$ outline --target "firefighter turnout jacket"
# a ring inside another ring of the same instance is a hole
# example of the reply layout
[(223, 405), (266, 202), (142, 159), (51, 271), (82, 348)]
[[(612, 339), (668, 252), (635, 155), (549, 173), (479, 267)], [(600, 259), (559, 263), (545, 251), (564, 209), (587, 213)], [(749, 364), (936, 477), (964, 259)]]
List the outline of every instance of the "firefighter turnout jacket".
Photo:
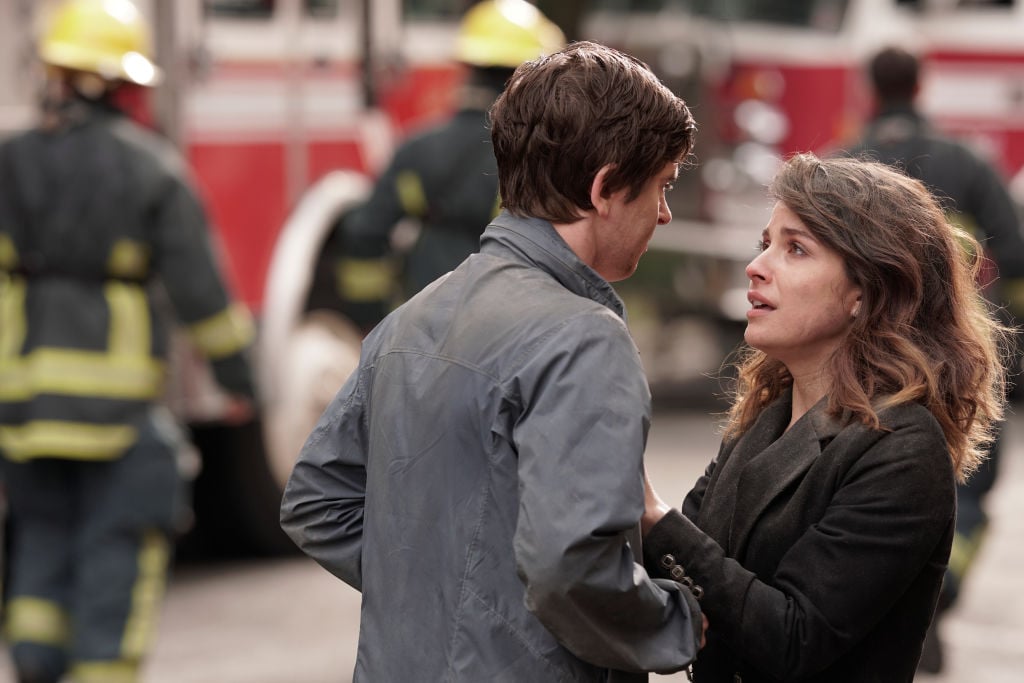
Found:
[(351, 302), (390, 301), (394, 294), (394, 277), (390, 269), (391, 237), (395, 226), (404, 218), (418, 222), (420, 230), (415, 242), (404, 256), (401, 298), (409, 298), (438, 277), (452, 270), (479, 247), (480, 234), (499, 210), (497, 170), (486, 120), (486, 108), (497, 95), (497, 91), (481, 92), (479, 106), (465, 106), (447, 121), (414, 135), (399, 147), (389, 165), (378, 179), (367, 201), (341, 218), (341, 227), (343, 258), (338, 264), (337, 289), (343, 299)]
[(1002, 286), (1006, 288), (1007, 280), (1024, 278), (1024, 242), (1016, 209), (1003, 181), (996, 169), (965, 144), (941, 134), (913, 107), (892, 105), (883, 109), (872, 119), (862, 140), (846, 153), (852, 156), (864, 156), (901, 169), (908, 175), (921, 181), (934, 193), (943, 205), (950, 220), (975, 235), (998, 266)]
[(248, 309), (232, 303), (218, 270), (203, 209), (186, 180), (184, 165), (169, 143), (106, 105), (75, 99), (62, 127), (51, 131), (36, 129), (0, 143), (0, 452), (13, 462), (45, 456), (81, 460), (114, 460), (134, 444), (152, 403), (161, 399), (165, 383), (169, 317), (160, 302), (168, 301), (198, 349), (209, 358), (217, 381), (230, 392), (251, 397), (254, 392), (246, 352), (254, 332)]

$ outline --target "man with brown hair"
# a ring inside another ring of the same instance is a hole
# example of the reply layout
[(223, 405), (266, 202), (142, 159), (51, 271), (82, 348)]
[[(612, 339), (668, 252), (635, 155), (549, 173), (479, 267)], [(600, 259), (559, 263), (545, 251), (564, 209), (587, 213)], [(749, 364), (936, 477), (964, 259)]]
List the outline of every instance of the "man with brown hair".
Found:
[(644, 506), (642, 457), (651, 415), (650, 390), (624, 320), (624, 306), (609, 283), (632, 275), (656, 227), (671, 220), (665, 196), (692, 147), (695, 125), (687, 107), (636, 59), (595, 43), (576, 43), (558, 53), (520, 66), (492, 110), (492, 134), (504, 211), (486, 228), (477, 253), (388, 316), (365, 340), (360, 366), (337, 395), (303, 448), (282, 500), (282, 526), (305, 552), (364, 595), (355, 681), (644, 681), (647, 671), (679, 671), (694, 659), (702, 636), (702, 618), (693, 593), (683, 583), (650, 578), (640, 563), (638, 525)]

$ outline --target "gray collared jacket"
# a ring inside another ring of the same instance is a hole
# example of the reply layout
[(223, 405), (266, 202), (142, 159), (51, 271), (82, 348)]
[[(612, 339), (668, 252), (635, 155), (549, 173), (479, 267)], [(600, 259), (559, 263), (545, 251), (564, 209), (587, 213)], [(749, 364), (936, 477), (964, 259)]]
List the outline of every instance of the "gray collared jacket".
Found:
[(638, 562), (638, 523), (643, 511), (642, 457), (650, 419), (650, 394), (637, 351), (624, 324), (622, 303), (609, 284), (578, 259), (548, 222), (501, 215), (484, 231), (480, 251), (391, 314), (365, 339), (360, 366), (336, 396), (305, 444), (284, 494), (282, 527), (307, 554), (363, 595), (355, 681), (422, 682), (646, 681), (645, 671), (669, 672), (684, 668), (694, 657), (702, 623), (691, 592), (673, 581), (651, 578)]

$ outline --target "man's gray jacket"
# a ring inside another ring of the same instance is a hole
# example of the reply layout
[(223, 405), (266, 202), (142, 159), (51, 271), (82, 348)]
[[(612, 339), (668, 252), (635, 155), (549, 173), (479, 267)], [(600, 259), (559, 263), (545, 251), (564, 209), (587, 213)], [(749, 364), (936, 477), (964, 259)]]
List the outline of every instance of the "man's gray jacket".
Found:
[(505, 212), (482, 235), (480, 251), (391, 314), (365, 339), (360, 366), (334, 399), (303, 448), (284, 495), (281, 524), (302, 550), (363, 595), (355, 680), (377, 683), (417, 681), (506, 682), (647, 680), (642, 671), (678, 671), (694, 658), (702, 620), (691, 593), (679, 583), (651, 578), (635, 560), (643, 501), (642, 459), (650, 418), (650, 394), (638, 353), (624, 324), (622, 303), (608, 283), (579, 260), (548, 222), (515, 218)]

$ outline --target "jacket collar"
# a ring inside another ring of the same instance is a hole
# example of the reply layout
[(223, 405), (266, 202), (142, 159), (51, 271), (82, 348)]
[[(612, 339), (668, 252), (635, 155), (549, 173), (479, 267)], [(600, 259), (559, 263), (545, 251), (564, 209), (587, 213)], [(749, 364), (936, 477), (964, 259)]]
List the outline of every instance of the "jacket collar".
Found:
[(610, 284), (595, 271), (580, 260), (548, 221), (541, 219), (515, 216), (504, 210), (486, 229), (481, 237), (481, 253), (490, 253), (530, 264), (549, 274), (567, 289), (574, 293), (602, 304), (625, 320), (626, 316), (623, 302)]
[(78, 127), (92, 122), (127, 117), (122, 111), (106, 100), (91, 100), (73, 94), (63, 99), (51, 101), (44, 103), (44, 107), (53, 122), (46, 127), (46, 131), (59, 131)]
[[(741, 556), (752, 528), (767, 506), (794, 481), (807, 471), (842, 428), (842, 423), (826, 413), (827, 397), (822, 399), (787, 431), (792, 412), (792, 395), (789, 391), (765, 409), (751, 428), (733, 444), (732, 448), (724, 451), (716, 468), (718, 495), (712, 496), (700, 512), (700, 525), (734, 557)], [(732, 495), (722, 488), (722, 477), (727, 473), (725, 485), (735, 487)]]
[(911, 105), (892, 104), (880, 109), (869, 123), (867, 139), (882, 143), (888, 143), (906, 140), (931, 132), (931, 128), (926, 118)]

